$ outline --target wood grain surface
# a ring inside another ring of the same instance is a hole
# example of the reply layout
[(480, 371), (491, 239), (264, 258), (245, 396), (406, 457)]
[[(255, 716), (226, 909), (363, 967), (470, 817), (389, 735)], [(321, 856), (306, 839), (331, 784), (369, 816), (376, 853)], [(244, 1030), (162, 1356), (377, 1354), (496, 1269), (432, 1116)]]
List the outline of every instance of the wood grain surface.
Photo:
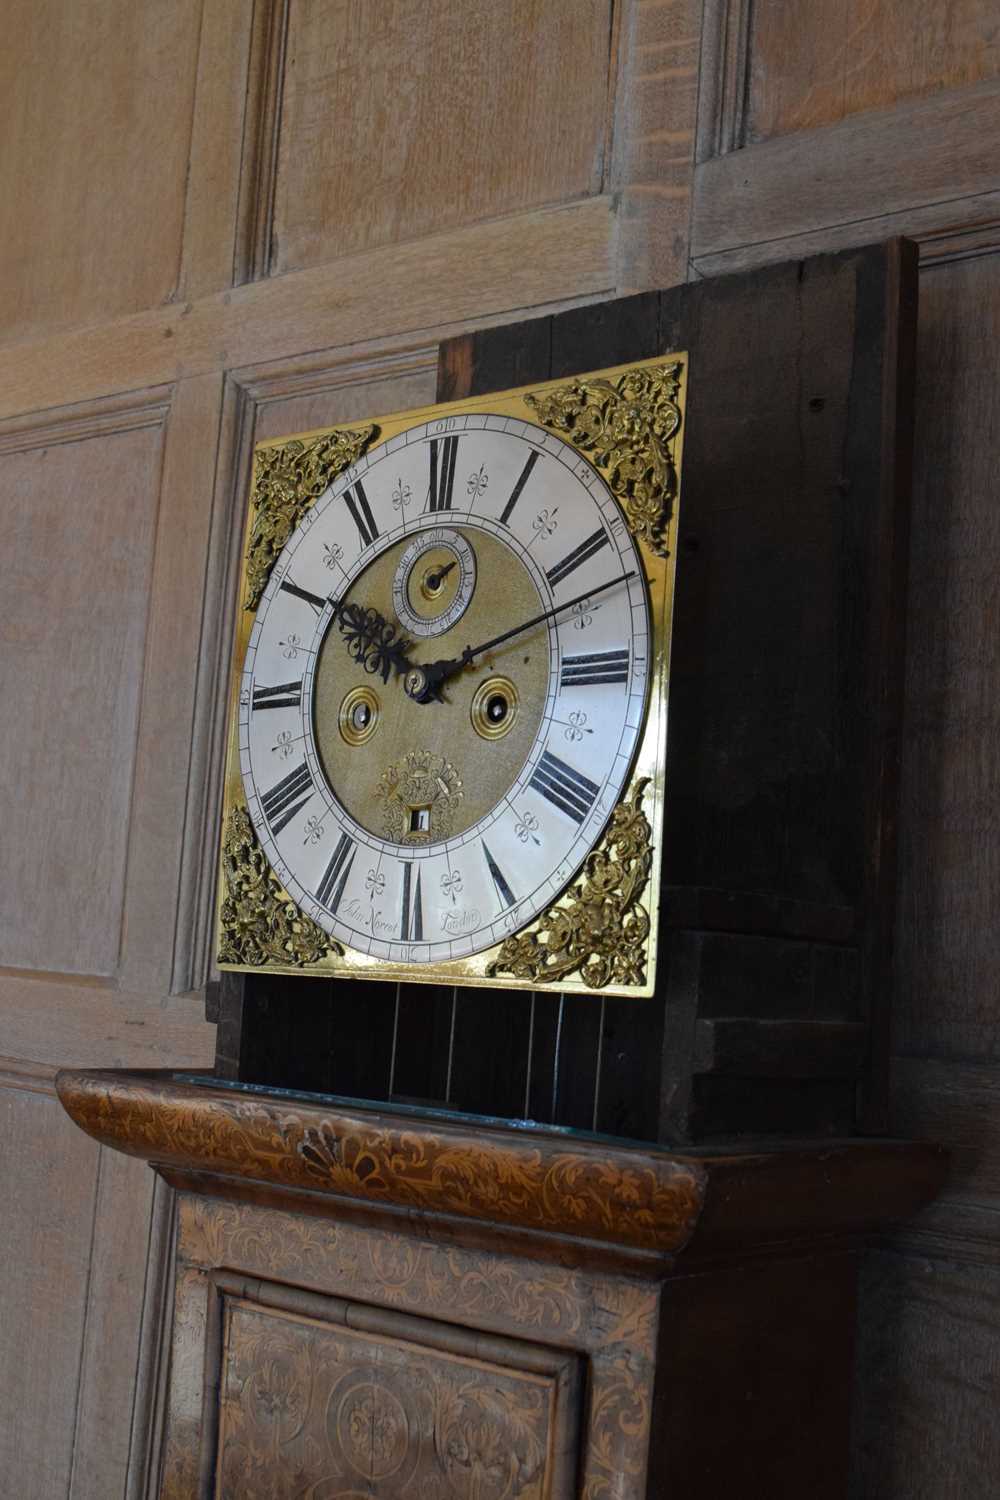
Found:
[(819, 6), (811, 0), (755, 0), (753, 11), (744, 141), (757, 141), (796, 131), (826, 126), (860, 112), (1000, 76), (1000, 32), (989, 0), (832, 0)]
[[(401, 0), (374, 12), (366, 0), (298, 0), (290, 6), (280, 113), (270, 270), (279, 273), (517, 212), (600, 193), (605, 174), (611, 0), (513, 0), (456, 8), (445, 0)], [(515, 136), (504, 127), (516, 119)]]

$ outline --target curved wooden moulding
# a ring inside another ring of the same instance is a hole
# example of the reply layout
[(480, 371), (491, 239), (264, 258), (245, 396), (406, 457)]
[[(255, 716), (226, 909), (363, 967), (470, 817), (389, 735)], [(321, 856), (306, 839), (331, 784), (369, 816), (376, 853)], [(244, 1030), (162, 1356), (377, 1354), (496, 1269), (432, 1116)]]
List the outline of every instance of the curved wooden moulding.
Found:
[(58, 1095), (72, 1120), (101, 1144), (148, 1160), (156, 1168), (191, 1174), (210, 1192), (213, 1177), (359, 1203), (601, 1244), (619, 1251), (675, 1256), (688, 1249), (718, 1254), (733, 1248), (870, 1231), (911, 1214), (938, 1189), (946, 1158), (937, 1148), (896, 1142), (855, 1141), (789, 1149), (676, 1153), (607, 1140), (439, 1118), (424, 1119), (338, 1100), (293, 1098), (185, 1082), (170, 1074), (65, 1069), (57, 1078)]

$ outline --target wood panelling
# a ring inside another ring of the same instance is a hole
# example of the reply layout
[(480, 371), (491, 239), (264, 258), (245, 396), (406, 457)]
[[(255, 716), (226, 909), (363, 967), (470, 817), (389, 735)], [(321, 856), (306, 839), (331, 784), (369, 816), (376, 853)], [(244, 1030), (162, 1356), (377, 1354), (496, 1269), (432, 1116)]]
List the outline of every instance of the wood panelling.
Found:
[[(129, 1463), (132, 1424), (122, 1421), (122, 1414), (132, 1410), (135, 1392), (154, 1186), (149, 1173), (142, 1173), (140, 1164), (117, 1153), (102, 1150), (94, 1208), (93, 1233), (87, 1289), (87, 1313), (81, 1349), (71, 1500), (112, 1495), (122, 1490)], [(116, 1348), (117, 1358), (108, 1361), (107, 1349)]]
[(113, 985), (75, 982), (51, 976), (0, 972), (0, 1056), (55, 1067), (68, 1061), (105, 1062), (110, 1066), (164, 1067), (184, 1062), (192, 1066), (212, 1066), (214, 1031), (204, 1024), (201, 992), (169, 998), (158, 992), (140, 994), (116, 989)]
[(857, 112), (1000, 76), (1000, 23), (991, 0), (819, 0), (753, 0), (751, 52), (746, 101), (745, 140), (758, 141), (795, 131), (829, 125)]
[(689, 241), (691, 185), (698, 100), (702, 0), (618, 0), (622, 17), (619, 34), (612, 186), (619, 195), (620, 215), (618, 290), (622, 292), (672, 285), (684, 280)]
[(700, 272), (739, 268), (745, 264), (838, 247), (848, 226), (853, 244), (862, 243), (892, 233), (908, 233), (907, 216), (938, 212), (931, 228), (997, 217), (994, 203), (986, 210), (980, 196), (997, 192), (997, 149), (1000, 142), (1000, 82), (991, 81), (859, 115), (829, 127), (796, 133), (702, 162), (696, 171), (690, 251)]
[(165, 408), (160, 397), (136, 412), (94, 411), (80, 433), (78, 414), (68, 413), (69, 427), (54, 419), (11, 437), (0, 459), (4, 491), (5, 544), (0, 565), (4, 606), (0, 634), (0, 816), (4, 829), (4, 877), (0, 908), (0, 963), (12, 967), (96, 975), (113, 974), (119, 954), (137, 716), (145, 639)]
[(495, 0), (457, 6), (444, 0), (290, 0), (270, 270), (282, 272), (521, 210), (582, 197), (600, 191), (604, 173), (611, 0)]
[(996, 1494), (1000, 1463), (1000, 1427), (996, 1419), (996, 1392), (1000, 1369), (1000, 1276), (995, 1268), (971, 1267), (891, 1255), (871, 1255), (862, 1277), (858, 1324), (859, 1369), (854, 1408), (855, 1469), (851, 1493), (853, 1500), (893, 1497), (908, 1500), (988, 1500)]
[(608, 195), (561, 207), (533, 211), (467, 227), (201, 298), (195, 302), (150, 309), (136, 316), (18, 345), (16, 355), (0, 364), (0, 418), (43, 408), (271, 360), (298, 358), (305, 352), (384, 340), (392, 347), (412, 340), (415, 330), (435, 338), (497, 321), (510, 321), (512, 309), (544, 309), (549, 304), (591, 300), (615, 287), (616, 204)]
[(1000, 396), (994, 376), (1000, 329), (1000, 259), (984, 258), (936, 268), (923, 278), (918, 376), (916, 461), (900, 820), (896, 1034), (900, 1052), (983, 1060), (996, 1057), (1000, 1018), (997, 981), (1000, 949), (996, 923), (996, 895), (1000, 873), (1000, 760), (994, 751), (1000, 735), (1000, 513), (996, 501), (996, 443), (1000, 434)]
[[(428, 349), (390, 359), (359, 364), (337, 364), (323, 372), (314, 372), (308, 385), (299, 384), (292, 373), (284, 383), (276, 370), (266, 390), (258, 381), (253, 441), (371, 417), (432, 403), (435, 398), (436, 352)], [(244, 472), (249, 483), (249, 466)]]
[(892, 1130), (905, 1138), (939, 1142), (948, 1148), (951, 1160), (947, 1197), (965, 1203), (974, 1202), (1000, 1214), (1000, 1064), (994, 1061), (968, 1062), (929, 1058), (897, 1058), (893, 1069)]
[(0, 318), (4, 340), (36, 335), (41, 329), (78, 324), (155, 306), (175, 293), (180, 260), (201, 9), (200, 0), (72, 0), (11, 0), (4, 8), (5, 45), (0, 52), (0, 112), (4, 149), (0, 178), (0, 238), (4, 246)]
[(42, 1497), (70, 1495), (79, 1375), (85, 1334), (100, 1149), (71, 1126), (54, 1098), (21, 1090), (12, 1092), (0, 1086), (0, 1204), (0, 1257), (12, 1275), (4, 1299), (0, 1360), (0, 1473), (11, 1494)]

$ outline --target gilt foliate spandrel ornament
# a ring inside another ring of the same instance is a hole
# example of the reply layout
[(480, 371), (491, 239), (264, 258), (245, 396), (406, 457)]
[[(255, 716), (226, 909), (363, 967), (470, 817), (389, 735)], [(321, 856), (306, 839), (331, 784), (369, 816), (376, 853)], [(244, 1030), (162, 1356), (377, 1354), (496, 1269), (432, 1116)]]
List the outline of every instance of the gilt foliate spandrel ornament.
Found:
[(566, 437), (602, 471), (634, 534), (646, 542), (658, 556), (667, 557), (667, 535), (679, 486), (672, 445), (681, 425), (680, 392), (683, 367), (678, 360), (663, 364), (633, 369), (614, 379), (581, 379), (538, 395), (525, 396), (544, 426)]
[(277, 558), (308, 508), (344, 470), (355, 464), (379, 434), (378, 424), (370, 423), (358, 428), (332, 431), (310, 440), (295, 439), (273, 447), (262, 447), (258, 452), (253, 479), (251, 524), (246, 553), (246, 593), (244, 609), (256, 610)]
[(603, 989), (610, 983), (640, 985), (644, 982), (650, 919), (641, 899), (649, 878), (652, 859), (652, 836), (650, 824), (641, 807), (649, 778), (638, 779), (629, 798), (625, 799), (614, 811), (600, 843), (586, 859), (579, 879), (529, 929), (506, 940), (487, 971), (491, 976), (504, 973), (537, 983), (559, 982), (576, 972), (589, 989)]
[(268, 865), (245, 807), (231, 808), (224, 830), (222, 861), (225, 893), (221, 904), (219, 962), (257, 967), (270, 963), (295, 968), (317, 963), (328, 957), (343, 955), (343, 947), (300, 911), (286, 894)]

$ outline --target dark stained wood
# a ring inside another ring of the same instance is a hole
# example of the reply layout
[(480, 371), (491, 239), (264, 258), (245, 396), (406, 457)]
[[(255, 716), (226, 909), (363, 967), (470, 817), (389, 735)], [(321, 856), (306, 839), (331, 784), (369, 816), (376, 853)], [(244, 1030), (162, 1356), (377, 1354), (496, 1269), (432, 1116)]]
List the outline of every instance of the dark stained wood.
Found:
[(724, 1073), (745, 1076), (759, 1072), (770, 1078), (780, 1069), (786, 1076), (802, 1078), (819, 1077), (852, 1078), (860, 1075), (866, 1055), (867, 1030), (862, 1023), (736, 1018), (729, 1019), (701, 1019), (697, 1022), (693, 1066), (697, 1074)]
[(458, 989), (455, 993), (454, 1034), (448, 1104), (454, 1108), (472, 1113), (510, 1118), (524, 1116), (531, 1027), (531, 995), (526, 991)]
[(1000, 1003), (997, 934), (997, 843), (1000, 832), (1000, 759), (994, 751), (1000, 735), (1000, 596), (996, 590), (1000, 532), (995, 435), (1000, 431), (1000, 386), (989, 378), (1000, 333), (1000, 258), (993, 255), (935, 268), (922, 278), (911, 591), (907, 630), (907, 672), (901, 786), (901, 844), (897, 954), (898, 994), (894, 1045), (900, 1053), (987, 1063), (996, 1058)]
[(971, 1265), (884, 1253), (867, 1257), (861, 1280), (858, 1323), (858, 1360), (854, 1403), (852, 1500), (895, 1495), (910, 1500), (943, 1500), (948, 1497), (988, 1500), (1000, 1491), (1000, 1426), (996, 1418), (996, 1353), (1000, 1329), (1000, 1284), (995, 1266)]
[(653, 1470), (665, 1474), (697, 1475), (703, 1496), (754, 1494), (777, 1500), (844, 1500), (848, 1468), (857, 1267), (857, 1256), (841, 1254), (747, 1266), (709, 1276), (665, 1283), (661, 1304), (661, 1342), (666, 1356), (658, 1364), (653, 1430)]

